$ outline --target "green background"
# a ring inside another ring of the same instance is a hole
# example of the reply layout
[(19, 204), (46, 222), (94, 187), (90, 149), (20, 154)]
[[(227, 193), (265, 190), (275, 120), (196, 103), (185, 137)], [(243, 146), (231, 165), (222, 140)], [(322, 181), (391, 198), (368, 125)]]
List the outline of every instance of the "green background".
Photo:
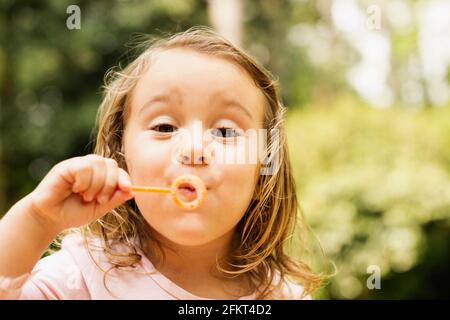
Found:
[[(306, 48), (293, 45), (286, 35), (299, 22), (317, 27), (332, 24), (315, 1), (262, 1), (243, 1), (244, 12), (242, 46), (254, 55), (279, 77), (284, 102), (288, 109), (287, 127), (289, 144), (300, 200), (308, 221), (321, 244), (328, 260), (318, 259), (319, 246), (315, 241), (309, 258), (318, 271), (330, 271), (330, 262), (336, 265), (336, 273), (316, 295), (317, 299), (384, 299), (449, 298), (450, 231), (450, 105), (437, 106), (425, 99), (421, 105), (412, 107), (396, 99), (389, 108), (375, 108), (367, 103), (346, 83), (346, 69), (361, 58), (337, 35), (334, 41), (341, 46), (340, 56), (320, 65), (311, 62)], [(133, 58), (133, 50), (127, 45), (138, 32), (159, 35), (181, 31), (195, 25), (210, 25), (207, 1), (60, 1), (53, 0), (31, 1), (0, 1), (0, 144), (0, 212), (5, 213), (10, 206), (33, 189), (53, 165), (64, 159), (92, 152), (91, 134), (97, 108), (101, 100), (101, 87), (106, 70), (120, 63), (122, 67)], [(417, 52), (417, 28), (414, 24), (407, 32), (391, 32), (393, 74), (404, 81), (400, 66), (406, 63), (408, 57)], [(76, 3), (81, 9), (81, 30), (66, 29), (66, 7)], [(382, 277), (380, 290), (369, 290), (366, 285), (368, 265), (379, 265)], [(414, 6), (417, 1), (406, 1), (407, 5)], [(359, 0), (359, 5), (363, 7), (368, 3)], [(293, 254), (299, 251), (294, 245)]]

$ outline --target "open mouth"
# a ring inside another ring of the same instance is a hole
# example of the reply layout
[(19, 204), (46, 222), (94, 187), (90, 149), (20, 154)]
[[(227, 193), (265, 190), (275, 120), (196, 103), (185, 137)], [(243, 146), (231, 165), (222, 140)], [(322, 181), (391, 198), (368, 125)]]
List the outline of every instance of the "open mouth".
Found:
[(177, 191), (181, 200), (185, 202), (190, 202), (194, 201), (197, 197), (197, 191), (195, 187), (189, 183), (183, 182), (185, 183), (181, 183), (177, 188)]
[(201, 205), (205, 198), (207, 193), (207, 188), (201, 178), (195, 175), (189, 174), (185, 174), (179, 176), (172, 182), (171, 191), (172, 196), (175, 203), (182, 208), (186, 210), (195, 210)]

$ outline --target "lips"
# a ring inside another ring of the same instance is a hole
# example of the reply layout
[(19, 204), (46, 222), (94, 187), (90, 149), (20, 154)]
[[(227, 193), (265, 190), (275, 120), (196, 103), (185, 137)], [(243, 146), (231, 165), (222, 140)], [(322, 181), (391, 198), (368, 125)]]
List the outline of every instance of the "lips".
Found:
[(178, 186), (177, 191), (182, 201), (189, 202), (194, 201), (197, 197), (197, 191), (194, 187), (194, 186), (189, 183), (183, 183)]

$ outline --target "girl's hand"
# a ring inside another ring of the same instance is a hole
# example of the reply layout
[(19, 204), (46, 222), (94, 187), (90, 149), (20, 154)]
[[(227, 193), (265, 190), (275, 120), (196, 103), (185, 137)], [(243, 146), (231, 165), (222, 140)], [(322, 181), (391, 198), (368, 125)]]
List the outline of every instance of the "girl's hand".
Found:
[(82, 157), (76, 157), (61, 162), (54, 166), (37, 187), (28, 197), (31, 213), (47, 227), (59, 232), (65, 229), (84, 225), (92, 222), (100, 218), (108, 212), (134, 196), (131, 190), (131, 183), (128, 173), (120, 168), (115, 160), (92, 154)]

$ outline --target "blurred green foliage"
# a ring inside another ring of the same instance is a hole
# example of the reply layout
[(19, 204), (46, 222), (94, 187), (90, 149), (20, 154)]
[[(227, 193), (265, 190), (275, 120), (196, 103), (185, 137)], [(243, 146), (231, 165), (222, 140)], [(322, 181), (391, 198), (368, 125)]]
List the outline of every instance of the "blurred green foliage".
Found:
[[(346, 79), (347, 68), (358, 62), (359, 57), (333, 28), (330, 16), (330, 1), (256, 0), (244, 1), (243, 46), (279, 78), (284, 102), (289, 108), (287, 124), (291, 154), (301, 202), (308, 221), (322, 244), (328, 258), (337, 265), (337, 274), (316, 298), (448, 298), (450, 254), (450, 142), (450, 106), (428, 109), (397, 107), (382, 110), (369, 107), (350, 94)], [(62, 160), (92, 151), (90, 135), (101, 98), (101, 87), (106, 71), (117, 64), (126, 65), (132, 58), (133, 49), (127, 46), (136, 34), (162, 35), (184, 30), (197, 25), (209, 25), (207, 0), (100, 0), (96, 1), (42, 0), (0, 0), (0, 208), (3, 213), (19, 199), (32, 190), (52, 166)], [(400, 76), (411, 55), (417, 51), (418, 28), (413, 27), (405, 32), (391, 34), (394, 86), (399, 93), (404, 79)], [(381, 290), (368, 290), (366, 286), (368, 265), (378, 265), (382, 272)], [(68, 30), (66, 7), (76, 3), (81, 9), (81, 30)], [(323, 52), (328, 53), (328, 60), (312, 63), (311, 58)], [(309, 30), (309, 34), (298, 34), (297, 30)], [(307, 38), (318, 42), (308, 44)]]
[[(0, 207), (3, 212), (16, 201), (32, 190), (50, 168), (63, 159), (91, 152), (90, 134), (94, 125), (96, 112), (101, 100), (101, 88), (104, 76), (108, 69), (119, 64), (124, 65), (133, 57), (133, 48), (128, 46), (136, 35), (148, 33), (161, 36), (166, 34), (184, 30), (194, 25), (207, 25), (206, 1), (200, 1), (75, 1), (64, 0), (26, 1), (12, 1), (2, 0), (0, 4), (0, 91), (1, 95), (0, 140), (1, 151), (0, 176)], [(77, 4), (81, 10), (81, 29), (67, 30), (66, 19), (70, 16), (65, 11), (70, 4)]]
[[(291, 112), (288, 121), (288, 138), (299, 195), (307, 220), (318, 237), (328, 258), (337, 265), (337, 273), (321, 296), (335, 298), (437, 298), (448, 297), (447, 285), (450, 278), (447, 273), (450, 257), (450, 108), (425, 109), (421, 111), (408, 111), (403, 108), (373, 109), (353, 98), (343, 97), (331, 106), (312, 105), (300, 110)], [(371, 265), (377, 265), (381, 271), (381, 290), (367, 290), (366, 281), (369, 275), (366, 268)]]

